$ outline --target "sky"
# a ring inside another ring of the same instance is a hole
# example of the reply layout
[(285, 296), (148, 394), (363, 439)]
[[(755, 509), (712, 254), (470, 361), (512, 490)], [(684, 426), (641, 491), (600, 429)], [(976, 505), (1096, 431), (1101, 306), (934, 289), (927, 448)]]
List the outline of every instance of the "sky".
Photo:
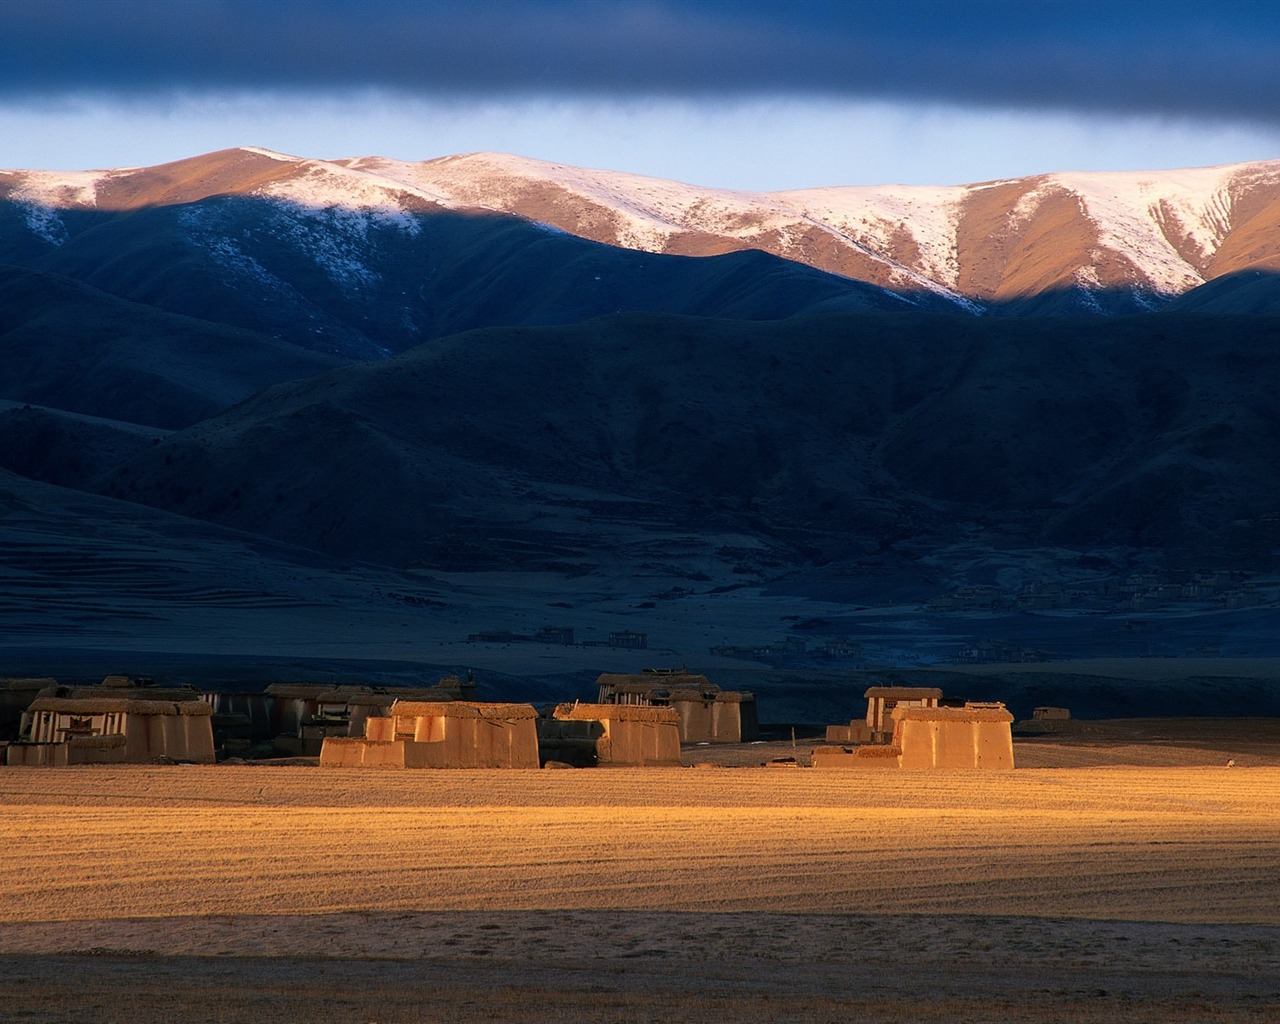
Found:
[(0, 7), (0, 168), (76, 169), (149, 165), (243, 144), (319, 159), (376, 155), (411, 161), (475, 151), (506, 152), (569, 164), (649, 174), (706, 186), (756, 190), (897, 183), (947, 185), (1063, 170), (1148, 170), (1280, 158), (1280, 3), (1268, 0), (701, 0), (5, 0)]

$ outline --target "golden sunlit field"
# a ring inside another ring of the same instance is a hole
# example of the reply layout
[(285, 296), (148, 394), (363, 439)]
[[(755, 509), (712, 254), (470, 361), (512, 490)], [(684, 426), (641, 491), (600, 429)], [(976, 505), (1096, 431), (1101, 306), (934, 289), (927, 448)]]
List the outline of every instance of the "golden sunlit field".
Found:
[[(760, 767), (574, 771), (360, 771), (274, 766), (0, 769), (0, 968), (0, 1019), (441, 1021), (900, 1020), (943, 1014), (952, 1020), (1265, 1021), (1280, 1003), (1280, 765), (1110, 765), (989, 772), (856, 772)], [(1055, 759), (1044, 745), (1018, 753), (1023, 763)]]

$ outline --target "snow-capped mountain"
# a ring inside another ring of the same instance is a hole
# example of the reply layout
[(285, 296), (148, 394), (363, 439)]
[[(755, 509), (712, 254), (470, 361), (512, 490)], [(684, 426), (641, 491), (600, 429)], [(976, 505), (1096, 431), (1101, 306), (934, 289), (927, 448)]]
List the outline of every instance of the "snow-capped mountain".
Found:
[[(0, 196), (18, 205), (32, 239), (57, 247), (69, 239), (68, 214), (80, 210), (116, 211), (195, 204), (219, 197), (253, 195), (289, 211), (322, 271), (345, 287), (357, 287), (371, 271), (360, 250), (371, 230), (393, 231), (412, 241), (426, 211), (485, 211), (511, 215), (592, 241), (647, 253), (704, 256), (752, 248), (946, 308), (976, 312), (991, 307), (1011, 312), (1115, 312), (1151, 309), (1216, 278), (1246, 269), (1271, 269), (1280, 262), (1280, 160), (1182, 171), (1052, 174), (950, 187), (835, 187), (771, 193), (718, 190), (618, 172), (589, 170), (505, 155), (476, 154), (409, 163), (374, 157), (321, 162), (246, 147), (155, 167), (76, 173), (0, 171)], [(226, 266), (250, 272), (255, 258), (236, 239), (205, 239)]]
[(802, 312), (955, 308), (934, 293), (909, 296), (757, 251), (737, 251), (702, 260), (621, 248), (570, 234), (522, 216), (477, 207), (386, 176), (336, 163), (295, 159), (258, 150), (233, 150), (152, 168), (81, 173), (17, 172), (0, 173), (0, 264), (73, 281), (127, 302), (267, 335), (305, 348), (357, 359), (380, 358), (435, 338), (479, 327), (573, 323), (611, 313), (644, 311), (751, 320), (785, 318)]
[(828, 271), (902, 291), (931, 290), (961, 303), (1022, 302), (1033, 296), (1067, 292), (1086, 308), (1096, 303), (1149, 308), (1222, 275), (1280, 262), (1280, 161), (1162, 172), (1060, 173), (950, 187), (835, 187), (773, 193), (751, 193), (706, 189), (632, 175), (580, 169), (501, 155), (478, 154), (411, 164), (368, 158), (344, 163), (455, 202), (516, 213), (598, 241), (649, 251), (702, 255), (750, 246)]

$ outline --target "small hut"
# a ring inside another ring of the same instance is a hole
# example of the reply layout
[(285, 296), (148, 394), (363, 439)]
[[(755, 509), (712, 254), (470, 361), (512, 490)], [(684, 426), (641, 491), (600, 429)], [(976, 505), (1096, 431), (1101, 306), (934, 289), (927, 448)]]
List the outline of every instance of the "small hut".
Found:
[(600, 704), (631, 704), (647, 706), (653, 704), (655, 695), (663, 698), (673, 689), (706, 693), (719, 692), (719, 687), (711, 683), (705, 675), (692, 673), (682, 669), (649, 668), (639, 673), (602, 673), (597, 680)]
[[(211, 764), (215, 762), (210, 705), (198, 699), (163, 700), (138, 698), (122, 690), (118, 696), (40, 696), (28, 707), (27, 743), (10, 745), (8, 763), (73, 764), (116, 763), (144, 763), (160, 759)], [(51, 747), (47, 750), (23, 749), (29, 747)]]
[(474, 696), (474, 684), (455, 677), (444, 677), (436, 686), (413, 688), (390, 688), (353, 685), (274, 683), (265, 688), (263, 699), (269, 702), (268, 718), (274, 725), (270, 736), (278, 751), (307, 756), (319, 756), (325, 739), (331, 737), (364, 737), (366, 718), (384, 716), (397, 699), (444, 702), (469, 700), (469, 694)]
[(676, 711), (669, 707), (631, 705), (566, 703), (556, 707), (550, 717), (539, 720), (539, 741), (543, 761), (554, 760), (582, 766), (607, 765), (680, 765), (680, 720)]
[(759, 734), (755, 695), (747, 691), (725, 691), (702, 675), (682, 671), (650, 669), (638, 674), (608, 673), (600, 675), (597, 681), (600, 703), (636, 706), (669, 707), (678, 712), (680, 727), (680, 741), (685, 744), (702, 743), (737, 743), (753, 740)]
[(875, 686), (866, 690), (864, 695), (868, 702), (866, 721), (872, 742), (889, 742), (893, 734), (894, 728), (892, 716), (895, 708), (902, 707), (936, 708), (943, 697), (941, 689), (926, 687), (907, 687)]
[(891, 744), (835, 745), (816, 747), (813, 752), (811, 763), (814, 768), (909, 768), (976, 768), (1009, 769), (1014, 767), (1011, 724), (1014, 718), (1001, 703), (970, 703), (960, 707), (928, 707), (909, 705), (897, 707), (893, 713), (894, 729)]
[[(682, 743), (738, 743), (754, 739), (758, 732), (755, 699), (753, 693), (742, 691), (672, 689), (668, 692), (664, 704), (677, 712), (680, 724), (680, 738)], [(660, 700), (654, 700), (654, 706), (664, 706)]]
[(967, 703), (961, 708), (937, 707), (900, 707), (895, 710), (893, 746), (900, 750), (899, 763), (902, 768), (981, 768), (1012, 769), (1014, 765), (1011, 726), (1013, 717), (1001, 702)]
[(385, 717), (367, 717), (364, 738), (325, 737), (320, 756), (320, 765), (328, 767), (478, 768), (539, 768), (536, 712), (531, 705), (446, 701), (412, 701), (396, 700)]

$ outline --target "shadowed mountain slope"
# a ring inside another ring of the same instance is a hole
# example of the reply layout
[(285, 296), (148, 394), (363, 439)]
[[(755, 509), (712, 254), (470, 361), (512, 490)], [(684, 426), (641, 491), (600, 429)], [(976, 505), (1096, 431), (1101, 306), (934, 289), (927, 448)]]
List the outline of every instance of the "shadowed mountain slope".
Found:
[(1239, 562), (1271, 555), (1280, 431), (1272, 397), (1280, 384), (1275, 320), (1164, 315), (1091, 321), (978, 319), (919, 315), (813, 317), (777, 323), (734, 323), (636, 314), (560, 328), (491, 329), (432, 342), (386, 362), (352, 366), (278, 387), (142, 452), (110, 475), (101, 487), (114, 495), (331, 552), (396, 565), (527, 568), (600, 555), (610, 544), (610, 520), (659, 524), (665, 532), (734, 530), (757, 536), (798, 562), (888, 549), (922, 553), (973, 540), (995, 547), (1035, 544), (1138, 549)]
[(1245, 270), (1220, 277), (1178, 297), (1169, 304), (1168, 310), (1174, 312), (1191, 312), (1211, 314), (1238, 314), (1268, 316), (1280, 316), (1280, 275), (1262, 270)]
[(312, 351), (257, 333), (173, 314), (119, 298), (63, 277), (0, 264), (0, 399), (49, 406), (83, 414), (163, 428), (188, 426), (275, 383), (320, 372), (345, 361), (337, 357)]
[(34, 406), (0, 401), (0, 467), (34, 480), (70, 487), (87, 488), (96, 479), (148, 445), (158, 442), (168, 431)]

